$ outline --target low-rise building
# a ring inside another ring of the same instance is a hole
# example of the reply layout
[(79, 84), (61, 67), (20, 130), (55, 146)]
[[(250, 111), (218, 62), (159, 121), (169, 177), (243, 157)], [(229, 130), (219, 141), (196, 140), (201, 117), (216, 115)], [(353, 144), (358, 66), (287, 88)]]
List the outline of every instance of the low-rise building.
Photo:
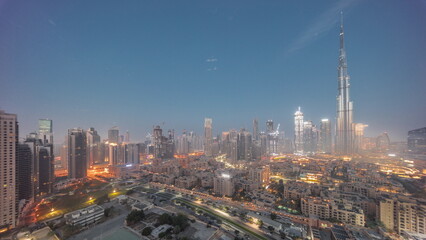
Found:
[(92, 205), (92, 206), (71, 212), (64, 215), (67, 224), (74, 226), (85, 226), (89, 224), (95, 223), (101, 219), (104, 215), (104, 208), (98, 205)]

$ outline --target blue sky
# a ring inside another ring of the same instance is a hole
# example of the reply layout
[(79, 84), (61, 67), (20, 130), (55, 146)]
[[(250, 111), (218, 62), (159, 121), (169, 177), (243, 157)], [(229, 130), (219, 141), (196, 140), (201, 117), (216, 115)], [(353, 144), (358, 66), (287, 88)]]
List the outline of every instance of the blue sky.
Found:
[(52, 1), (29, 1), (1, 0), (0, 5), (0, 109), (18, 114), (21, 137), (37, 128), (37, 118), (53, 118), (56, 139), (62, 140), (68, 128), (94, 126), (104, 137), (109, 127), (116, 125), (123, 131), (129, 130), (133, 140), (140, 140), (154, 125), (164, 123), (164, 129), (174, 128), (179, 134), (183, 129), (194, 130), (201, 134), (204, 117), (212, 117), (215, 133), (232, 128), (237, 129), (245, 127), (251, 130), (251, 120), (258, 117), (262, 130), (269, 118), (280, 124), (290, 138), (293, 133), (293, 114), (298, 106), (302, 107), (306, 119), (319, 123), (321, 118), (335, 119), (339, 20), (339, 12), (343, 10), (352, 99), (354, 103), (354, 121), (369, 124), (366, 132), (367, 136), (375, 136), (384, 131), (388, 132), (392, 140), (404, 140), (408, 130), (426, 126), (426, 27), (426, 1), (381, 0), (371, 1), (273, 1), (119, 1), (94, 0)]

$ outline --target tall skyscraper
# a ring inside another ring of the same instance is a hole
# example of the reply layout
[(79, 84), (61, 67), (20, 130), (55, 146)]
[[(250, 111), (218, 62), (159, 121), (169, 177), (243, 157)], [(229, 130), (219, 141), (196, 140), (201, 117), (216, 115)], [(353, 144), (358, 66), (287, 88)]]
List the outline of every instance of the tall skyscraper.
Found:
[(41, 141), (41, 146), (38, 152), (39, 156), (39, 189), (40, 190), (37, 194), (44, 194), (51, 193), (52, 191), (54, 179), (54, 151), (53, 128), (53, 121), (49, 119), (39, 119), (39, 126), (38, 137)]
[(93, 128), (88, 128), (90, 129), (86, 131), (87, 151), (86, 158), (87, 156), (87, 162), (88, 168), (92, 166), (96, 163), (100, 163), (100, 150), (99, 152), (100, 145), (100, 141), (101, 139), (96, 130), (92, 127)]
[(318, 132), (316, 128), (312, 121), (305, 121), (303, 127), (303, 152), (310, 153), (314, 153), (318, 150), (317, 149)]
[(53, 146), (53, 125), (52, 120), (46, 119), (39, 119), (39, 131), (38, 131), (40, 139), (43, 141), (43, 145), (45, 146), (48, 144), (52, 144)]
[(337, 106), (336, 129), (336, 133), (335, 152), (338, 154), (349, 154), (353, 153), (353, 128), (352, 124), (353, 120), (353, 103), (350, 99), (349, 91), (350, 89), (350, 84), (349, 82), (350, 78), (347, 71), (347, 62), (344, 41), (343, 16), (342, 16), (340, 30), (340, 46), (339, 53), (338, 76), (338, 87)]
[(0, 109), (0, 183), (0, 229), (9, 228), (15, 228), (17, 221), (17, 205), (16, 166), (16, 162), (19, 131), (18, 130), (17, 115), (6, 113)]
[(252, 160), (252, 138), (251, 133), (243, 129), (238, 133), (237, 138), (237, 156), (238, 160), (245, 160), (249, 161)]
[(319, 146), (319, 150), (324, 153), (331, 153), (332, 149), (332, 140), (331, 127), (331, 123), (329, 119), (322, 119), (320, 125), (320, 129)]
[(296, 111), (294, 115), (295, 119), (295, 135), (294, 139), (295, 145), (295, 153), (303, 153), (304, 142), (304, 138), (303, 134), (304, 132), (304, 128), (303, 113), (301, 112), (301, 108), (299, 107), (297, 111)]
[(354, 130), (354, 152), (357, 153), (361, 151), (361, 150), (365, 150), (364, 147), (364, 131), (367, 126), (368, 128), (368, 125), (360, 123), (355, 123), (353, 124)]
[(27, 144), (19, 144), (18, 147), (17, 164), (16, 162), (17, 168), (17, 179), (18, 197), (18, 201), (23, 199), (28, 200), (32, 199), (34, 195), (33, 180), (33, 155), (30, 146)]
[(108, 131), (108, 139), (109, 143), (119, 143), (119, 131), (118, 127), (115, 126), (111, 128)]
[(210, 118), (205, 118), (204, 125), (204, 151), (206, 156), (212, 156), (212, 145), (213, 141), (212, 132), (212, 119)]
[(87, 164), (86, 151), (87, 145), (86, 134), (84, 130), (79, 128), (68, 129), (68, 178), (83, 178), (87, 176)]
[(259, 126), (258, 121), (259, 120), (255, 119), (253, 121), (253, 139), (257, 141), (258, 139), (259, 141)]

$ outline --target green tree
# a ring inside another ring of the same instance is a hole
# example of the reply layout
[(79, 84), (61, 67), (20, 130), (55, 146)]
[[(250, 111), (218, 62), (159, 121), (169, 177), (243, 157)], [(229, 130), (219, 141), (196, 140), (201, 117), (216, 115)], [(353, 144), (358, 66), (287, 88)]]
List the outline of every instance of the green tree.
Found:
[(146, 227), (142, 230), (141, 234), (144, 236), (147, 236), (151, 234), (152, 230), (152, 228), (150, 227)]
[(275, 231), (274, 230), (274, 227), (270, 226), (268, 226), (268, 230), (271, 232)]
[(131, 225), (141, 221), (145, 216), (143, 210), (132, 210), (128, 215), (126, 218), (126, 221), (128, 225)]
[(274, 220), (278, 217), (277, 216), (275, 213), (271, 213), (270, 216), (271, 219)]

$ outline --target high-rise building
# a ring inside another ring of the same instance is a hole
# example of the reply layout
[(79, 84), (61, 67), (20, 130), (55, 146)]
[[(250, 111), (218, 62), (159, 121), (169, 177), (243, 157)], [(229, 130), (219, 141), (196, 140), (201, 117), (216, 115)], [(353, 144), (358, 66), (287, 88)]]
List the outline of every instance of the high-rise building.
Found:
[(18, 196), (18, 200), (23, 200), (21, 199), (29, 200), (34, 197), (33, 178), (32, 179), (33, 173), (33, 155), (30, 146), (27, 144), (19, 144), (18, 147), (17, 164), (16, 162), (17, 168), (17, 180)]
[(72, 179), (73, 178), (85, 178), (87, 175), (87, 160), (86, 156), (87, 146), (86, 134), (84, 130), (79, 128), (68, 129), (68, 177)]
[(343, 16), (342, 18), (340, 29), (340, 44), (339, 53), (338, 76), (338, 85), (337, 108), (336, 127), (336, 131), (335, 152), (342, 155), (349, 154), (353, 154), (353, 142), (354, 138), (352, 122), (353, 122), (353, 103), (350, 99), (350, 84), (349, 82), (350, 78), (347, 71), (347, 62), (344, 41)]
[(89, 168), (95, 164), (100, 162), (100, 153), (99, 149), (100, 147), (101, 139), (96, 130), (92, 127), (86, 131), (87, 151), (86, 158), (87, 156), (87, 167)]
[(407, 142), (408, 148), (409, 151), (415, 153), (422, 153), (426, 154), (426, 127), (422, 128), (421, 128), (409, 131), (408, 134)]
[[(53, 125), (52, 120), (46, 119), (39, 119), (38, 125), (39, 123), (39, 129), (38, 134), (39, 132), (39, 138), (43, 141), (43, 145), (46, 146), (48, 144), (52, 144), (53, 146)], [(53, 152), (52, 153), (53, 155)]]
[(115, 126), (111, 128), (108, 131), (108, 139), (109, 143), (119, 143), (119, 130), (117, 126)]
[(318, 132), (315, 125), (314, 125), (312, 121), (305, 121), (303, 124), (303, 152), (308, 153), (315, 153), (317, 150), (318, 136)]
[(17, 114), (10, 114), (0, 110), (0, 183), (0, 230), (5, 230), (15, 227), (17, 222), (17, 206), (16, 165), (17, 150), (19, 133), (18, 131)]
[(303, 113), (301, 112), (301, 108), (299, 107), (297, 111), (296, 111), (294, 115), (295, 123), (295, 135), (294, 139), (295, 145), (295, 153), (303, 153), (304, 141), (304, 135), (303, 137), (304, 132), (304, 128)]
[(39, 188), (39, 192), (36, 192), (36, 195), (42, 194), (46, 194), (51, 193), (53, 189), (54, 175), (54, 152), (53, 129), (53, 124), (52, 120), (48, 119), (39, 119), (39, 126), (38, 137), (41, 141), (41, 146), (38, 152), (38, 164), (39, 164), (38, 168)]
[(360, 123), (355, 123), (353, 124), (354, 132), (354, 151), (355, 153), (359, 153), (362, 150), (366, 150), (364, 146), (364, 131), (367, 126), (368, 128), (368, 125)]
[(238, 160), (245, 160), (249, 161), (252, 160), (252, 138), (251, 133), (243, 129), (238, 133), (237, 138), (237, 155)]
[(206, 156), (212, 156), (212, 145), (213, 141), (212, 130), (212, 119), (210, 118), (205, 118), (204, 125), (204, 151)]
[(274, 124), (273, 120), (267, 120), (266, 125), (266, 130), (268, 134), (273, 132), (274, 130)]
[(320, 125), (320, 129), (319, 146), (319, 150), (324, 153), (331, 153), (332, 151), (332, 138), (331, 127), (331, 123), (329, 119), (322, 119)]
[(258, 121), (259, 120), (255, 119), (253, 121), (253, 138), (255, 141), (259, 140), (259, 126)]

